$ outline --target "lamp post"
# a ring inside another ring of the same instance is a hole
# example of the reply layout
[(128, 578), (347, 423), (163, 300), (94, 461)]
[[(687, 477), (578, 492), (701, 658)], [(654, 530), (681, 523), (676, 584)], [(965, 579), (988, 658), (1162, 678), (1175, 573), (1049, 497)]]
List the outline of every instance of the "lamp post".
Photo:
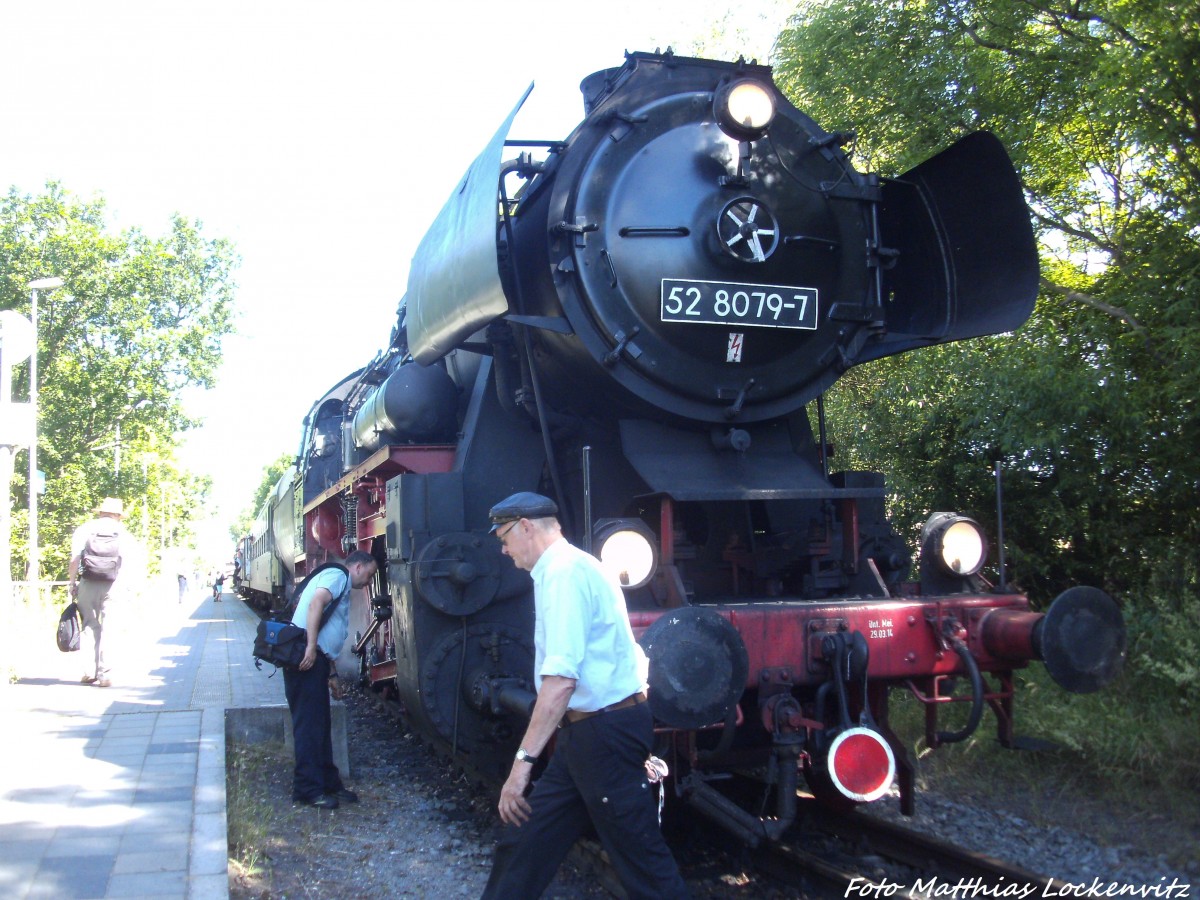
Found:
[(14, 458), (18, 446), (27, 445), (34, 431), (31, 411), (26, 404), (19, 404), (11, 402), (12, 368), (29, 356), (33, 343), (33, 329), (29, 320), (12, 310), (0, 310), (0, 492), (4, 493), (0, 501), (0, 605), (6, 605), (12, 600), (11, 545), (11, 485), (14, 472)]
[(28, 496), (29, 500), (29, 546), (27, 580), (35, 586), (40, 580), (38, 516), (37, 444), (38, 440), (37, 418), (38, 414), (37, 371), (38, 343), (38, 290), (49, 291), (63, 286), (65, 282), (59, 277), (53, 276), (35, 280), (29, 283), (31, 294), (31, 321), (33, 328), (33, 345), (30, 361), (30, 401), (34, 424), (33, 434), (30, 441), (29, 454)]

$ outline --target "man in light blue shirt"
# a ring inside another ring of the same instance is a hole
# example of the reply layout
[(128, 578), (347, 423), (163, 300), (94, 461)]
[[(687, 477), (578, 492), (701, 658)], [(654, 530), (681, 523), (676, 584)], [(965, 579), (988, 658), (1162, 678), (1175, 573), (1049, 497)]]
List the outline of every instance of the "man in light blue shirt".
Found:
[(567, 706), (567, 710), (596, 711), (645, 690), (649, 662), (633, 636), (622, 593), (592, 557), (560, 537), (547, 547), (531, 570), (534, 586), (535, 614), (535, 687), (540, 689), (544, 676), (552, 675), (574, 680), (575, 685)]
[(344, 569), (331, 567), (317, 573), (305, 586), (297, 601), (292, 623), (305, 629), (307, 634), (306, 652), (297, 670), (284, 669), (285, 693), (292, 716), (295, 757), (293, 800), (323, 809), (336, 809), (340, 802), (354, 802), (358, 797), (343, 785), (333, 758), (330, 701), (331, 689), (340, 697), (340, 690), (332, 664), (348, 637), (350, 589), (367, 587), (374, 577), (377, 566), (375, 559), (366, 551), (353, 551), (344, 562)]
[[(688, 891), (658, 827), (656, 794), (650, 788), (645, 766), (653, 741), (653, 720), (646, 701), (647, 658), (632, 636), (622, 589), (592, 556), (568, 543), (562, 536), (555, 503), (542, 495), (521, 491), (491, 509), (492, 529), (517, 567), (531, 572), (534, 587), (536, 704), (497, 807), (506, 826), (497, 847), (484, 900), (530, 900), (542, 895), (573, 843), (593, 824), (629, 898), (686, 898)], [(555, 735), (555, 753), (527, 799), (533, 766)]]

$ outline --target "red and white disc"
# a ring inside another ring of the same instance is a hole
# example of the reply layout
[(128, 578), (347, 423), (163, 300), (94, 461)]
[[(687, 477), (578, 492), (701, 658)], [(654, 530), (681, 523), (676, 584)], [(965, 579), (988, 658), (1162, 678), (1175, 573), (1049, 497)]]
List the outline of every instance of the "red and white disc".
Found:
[(891, 748), (879, 733), (868, 728), (856, 727), (842, 732), (834, 740), (830, 748), (827, 759), (828, 770), (835, 788), (847, 797), (858, 802), (870, 802), (882, 796), (891, 786), (895, 776), (895, 759)]

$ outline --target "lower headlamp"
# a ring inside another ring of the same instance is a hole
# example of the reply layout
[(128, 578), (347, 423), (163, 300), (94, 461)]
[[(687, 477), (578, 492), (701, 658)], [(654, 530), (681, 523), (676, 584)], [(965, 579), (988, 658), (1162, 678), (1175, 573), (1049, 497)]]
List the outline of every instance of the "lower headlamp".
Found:
[(930, 517), (924, 526), (922, 538), (922, 558), (930, 556), (947, 575), (966, 577), (977, 574), (982, 568), (986, 560), (986, 540), (982, 527), (972, 519), (950, 512), (939, 512)]
[(600, 519), (594, 526), (592, 545), (595, 556), (599, 559), (601, 566), (614, 575), (624, 589), (634, 589), (642, 587), (652, 579), (657, 569), (658, 561), (658, 552), (654, 534), (646, 524), (638, 518)]

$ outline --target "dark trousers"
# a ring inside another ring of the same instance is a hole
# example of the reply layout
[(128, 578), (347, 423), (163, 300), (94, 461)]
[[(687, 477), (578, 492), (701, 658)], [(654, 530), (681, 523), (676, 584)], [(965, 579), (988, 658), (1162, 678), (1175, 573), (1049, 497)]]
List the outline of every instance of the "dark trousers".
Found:
[(327, 793), (334, 793), (342, 787), (340, 774), (333, 760), (329, 684), (330, 662), (323, 653), (318, 652), (315, 664), (306, 671), (284, 669), (285, 694), (292, 718), (295, 758), (293, 800), (312, 801)]
[(649, 706), (643, 704), (593, 717), (559, 729), (553, 756), (529, 797), (532, 814), (522, 827), (505, 825), (496, 849), (491, 874), (483, 895), (484, 900), (532, 900), (542, 894), (575, 841), (593, 825), (629, 898), (652, 900), (688, 897), (688, 892), (660, 830), (657, 815), (657, 793), (647, 781), (644, 765), (651, 748), (653, 725)]

